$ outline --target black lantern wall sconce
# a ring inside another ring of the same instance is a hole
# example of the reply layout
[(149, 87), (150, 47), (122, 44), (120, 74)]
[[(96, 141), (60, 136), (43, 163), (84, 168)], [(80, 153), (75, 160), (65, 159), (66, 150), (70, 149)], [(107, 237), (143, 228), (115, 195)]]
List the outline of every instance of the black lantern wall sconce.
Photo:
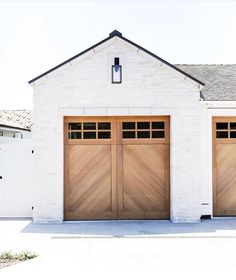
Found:
[(122, 82), (122, 67), (119, 62), (119, 58), (117, 57), (115, 57), (114, 60), (114, 65), (112, 65), (112, 83), (118, 84)]

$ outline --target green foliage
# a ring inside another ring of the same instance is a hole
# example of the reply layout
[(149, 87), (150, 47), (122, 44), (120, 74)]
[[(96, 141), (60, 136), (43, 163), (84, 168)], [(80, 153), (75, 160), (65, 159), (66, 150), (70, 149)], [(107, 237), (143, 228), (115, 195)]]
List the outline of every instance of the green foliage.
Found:
[(2, 252), (0, 255), (0, 260), (6, 261), (8, 260), (11, 261), (9, 260), (14, 260), (14, 253), (13, 255), (11, 251), (4, 251), (6, 252)]
[(13, 253), (10, 251), (7, 251), (0, 253), (0, 262), (4, 262), (17, 261), (23, 261), (27, 260), (32, 259), (38, 256), (38, 255), (32, 252), (26, 251), (22, 251), (18, 253)]
[(20, 261), (24, 261), (27, 260), (32, 259), (38, 256), (38, 255), (32, 252), (27, 251), (23, 251), (17, 254), (15, 254), (16, 259)]

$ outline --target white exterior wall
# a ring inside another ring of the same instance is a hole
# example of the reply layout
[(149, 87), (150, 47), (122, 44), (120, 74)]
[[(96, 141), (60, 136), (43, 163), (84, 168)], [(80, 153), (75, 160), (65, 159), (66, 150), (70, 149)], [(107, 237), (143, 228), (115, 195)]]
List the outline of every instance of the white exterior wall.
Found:
[[(115, 37), (102, 45), (45, 76), (34, 83), (34, 145), (35, 149), (34, 162), (34, 177), (38, 179), (34, 181), (35, 195), (35, 201), (33, 217), (35, 222), (62, 222), (63, 216), (63, 116), (89, 116), (94, 115), (98, 116), (141, 115), (169, 115), (171, 120), (170, 137), (170, 182), (171, 220), (178, 222), (186, 222), (199, 221), (201, 214), (208, 214), (208, 210), (201, 205), (204, 192), (207, 188), (204, 166), (205, 151), (202, 147), (206, 145), (204, 133), (204, 114), (207, 114), (207, 110), (199, 101), (199, 90), (197, 84), (186, 78), (181, 74), (140, 50)], [(111, 84), (111, 66), (115, 57), (119, 57), (123, 72), (123, 79), (122, 84)]]
[(0, 217), (32, 217), (33, 195), (33, 185), (32, 187), (33, 178), (32, 161), (33, 163), (32, 146), (32, 140), (17, 139), (13, 138), (1, 137), (0, 142), (0, 176), (2, 176), (2, 179), (0, 179)]

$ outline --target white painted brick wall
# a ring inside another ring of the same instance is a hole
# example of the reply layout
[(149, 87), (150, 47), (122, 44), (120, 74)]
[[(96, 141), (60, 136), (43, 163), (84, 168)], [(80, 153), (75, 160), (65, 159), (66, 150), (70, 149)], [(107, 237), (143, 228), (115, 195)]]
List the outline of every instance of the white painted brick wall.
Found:
[[(113, 38), (108, 42), (92, 51), (40, 79), (34, 83), (34, 143), (35, 147), (34, 178), (35, 197), (34, 222), (61, 222), (63, 218), (63, 116), (70, 115), (171, 115), (171, 153), (170, 157), (171, 165), (170, 173), (171, 189), (171, 220), (176, 221), (198, 221), (201, 215), (201, 188), (208, 187), (202, 185), (200, 180), (202, 156), (200, 152), (203, 142), (199, 141), (201, 132), (201, 119), (202, 109), (199, 103), (199, 90), (196, 85), (188, 79), (184, 80), (184, 76), (165, 65), (161, 65), (159, 61), (141, 51), (137, 52), (137, 49), (120, 39)], [(120, 57), (120, 62), (123, 68), (123, 84), (111, 84), (111, 67), (115, 56)]]

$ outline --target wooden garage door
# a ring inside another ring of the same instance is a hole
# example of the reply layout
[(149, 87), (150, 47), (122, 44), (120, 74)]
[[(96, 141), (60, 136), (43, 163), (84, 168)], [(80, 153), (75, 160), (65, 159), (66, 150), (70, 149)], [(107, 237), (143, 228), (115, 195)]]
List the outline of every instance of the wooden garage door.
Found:
[(119, 173), (118, 178), (118, 219), (160, 219), (169, 218), (169, 121), (168, 117), (139, 117), (131, 118), (119, 117), (117, 119), (118, 135), (120, 135), (118, 149), (118, 157), (119, 161), (118, 166)]
[(169, 117), (88, 117), (84, 118), (78, 117), (65, 117), (65, 167), (64, 216), (65, 220), (90, 219), (163, 219), (169, 218)]
[(236, 117), (214, 117), (213, 120), (213, 214), (216, 216), (236, 216)]
[(116, 172), (116, 166), (114, 165), (116, 160), (115, 141), (115, 136), (116, 118), (97, 118), (65, 117), (65, 154), (64, 211), (64, 220), (91, 219), (115, 219), (117, 215)]

